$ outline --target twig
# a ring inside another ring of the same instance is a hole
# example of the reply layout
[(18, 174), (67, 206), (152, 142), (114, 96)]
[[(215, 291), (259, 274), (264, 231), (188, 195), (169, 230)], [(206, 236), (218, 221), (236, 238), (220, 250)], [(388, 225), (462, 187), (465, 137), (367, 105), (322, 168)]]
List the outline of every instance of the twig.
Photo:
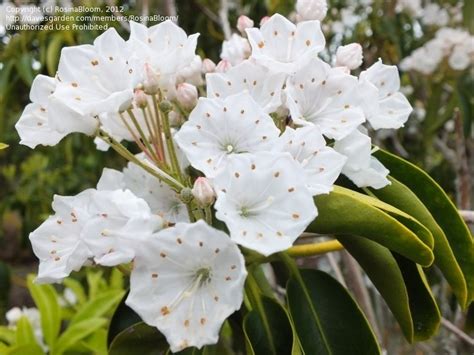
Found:
[(468, 210), (459, 210), (459, 213), (463, 219), (467, 224), (474, 224), (474, 211)]
[(147, 23), (149, 12), (149, 0), (142, 0), (141, 23), (145, 25), (147, 25)]
[(337, 262), (337, 261), (332, 253), (327, 253), (326, 256), (330, 265), (334, 272), (337, 280), (338, 280), (339, 284), (340, 282), (346, 289), (347, 287), (344, 277), (340, 268)]
[(457, 327), (452, 323), (446, 319), (445, 318), (441, 318), (441, 324), (450, 331), (461, 339), (465, 341), (467, 343), (472, 346), (474, 346), (474, 338), (472, 338)]
[(178, 23), (178, 19), (176, 5), (174, 0), (166, 0), (165, 2), (165, 6), (168, 17), (169, 16), (176, 19), (176, 23)]
[(226, 40), (230, 39), (231, 35), (231, 29), (228, 17), (229, 5), (227, 0), (220, 0), (220, 6), (219, 13), (220, 23), (223, 30), (224, 35)]

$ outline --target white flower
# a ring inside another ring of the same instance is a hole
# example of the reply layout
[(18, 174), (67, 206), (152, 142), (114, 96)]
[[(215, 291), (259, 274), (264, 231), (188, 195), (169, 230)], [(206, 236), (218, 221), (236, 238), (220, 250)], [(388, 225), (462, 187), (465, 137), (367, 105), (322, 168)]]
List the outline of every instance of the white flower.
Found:
[[(66, 135), (57, 131), (51, 127), (48, 115), (49, 107), (48, 102), (48, 98), (55, 89), (56, 85), (54, 78), (49, 77), (42, 75), (38, 75), (33, 82), (30, 94), (31, 103), (27, 105), (15, 127), (21, 139), (20, 144), (26, 145), (34, 149), (38, 144), (45, 145), (55, 145)], [(69, 114), (74, 115), (72, 111)]]
[(251, 50), (248, 40), (234, 33), (229, 40), (225, 40), (222, 45), (222, 50), (220, 55), (221, 59), (229, 61), (232, 65), (236, 65), (240, 63), (249, 57)]
[(214, 72), (216, 69), (216, 65), (211, 59), (207, 58), (205, 58), (202, 62), (202, 72), (205, 74)]
[(173, 227), (165, 229), (157, 234), (144, 246), (141, 254), (136, 258), (130, 281), (130, 293), (126, 302), (147, 324), (157, 327), (165, 336), (173, 352), (192, 346), (199, 348), (205, 345), (217, 343), (219, 331), (225, 319), (240, 308), (243, 298), (243, 286), (247, 274), (243, 257), (238, 248), (224, 233), (209, 226), (202, 221), (191, 224), (180, 223)]
[(360, 104), (357, 95), (358, 82), (356, 77), (347, 74), (336, 68), (332, 68), (321, 60), (315, 58), (302, 67), (288, 80), (286, 89), (287, 103), (293, 121), (297, 124), (315, 124), (325, 136), (338, 140), (346, 136), (357, 128), (365, 120), (363, 111), (358, 105)]
[(299, 21), (314, 20), (322, 21), (325, 17), (328, 9), (327, 0), (297, 0), (296, 5), (297, 16)]
[(225, 169), (229, 158), (237, 154), (271, 150), (279, 134), (278, 130), (270, 116), (265, 113), (251, 97), (248, 93), (242, 93), (222, 99), (218, 98), (200, 98), (198, 104), (192, 112), (188, 120), (181, 128), (175, 136), (176, 141), (186, 155), (192, 166), (201, 171), (208, 177), (212, 177), (221, 169)]
[(406, 11), (409, 13), (413, 16), (417, 17), (421, 16), (422, 13), (421, 0), (397, 0), (396, 6), (395, 9), (397, 12), (401, 12)]
[(196, 104), (198, 99), (198, 92), (196, 86), (193, 85), (188, 83), (180, 83), (182, 84), (178, 84), (176, 95), (176, 97), (178, 101), (184, 108), (189, 109), (193, 108)]
[(74, 305), (77, 304), (78, 300), (77, 296), (76, 295), (73, 290), (67, 287), (64, 289), (63, 296), (64, 300), (70, 305)]
[(447, 9), (441, 8), (438, 4), (434, 3), (430, 3), (423, 8), (422, 13), (421, 20), (423, 24), (428, 25), (433, 25), (441, 27), (447, 25), (449, 21), (449, 15)]
[(289, 153), (274, 153), (243, 154), (230, 160), (227, 168), (220, 173), (213, 181), (217, 194), (217, 200), (215, 204), (216, 217), (226, 223), (231, 235), (231, 239), (237, 243), (265, 255), (288, 249), (318, 214), (312, 196), (306, 186), (305, 172)]
[[(148, 204), (152, 212), (161, 216), (169, 223), (185, 222), (189, 221), (186, 205), (180, 199), (176, 192), (172, 190), (169, 186), (147, 172), (140, 167), (133, 163), (129, 163), (127, 167), (121, 172), (111, 169), (104, 169), (97, 186), (98, 190), (105, 190), (128, 189), (133, 192), (136, 196), (145, 200)], [(143, 155), (139, 155), (138, 158), (143, 159)]]
[(263, 109), (267, 113), (272, 113), (281, 105), (281, 93), (285, 78), (284, 73), (276, 73), (269, 71), (266, 67), (256, 64), (253, 61), (247, 60), (240, 64), (231, 68), (225, 73), (215, 73), (206, 75), (207, 96), (208, 98), (218, 97), (225, 98), (225, 97), (247, 91), (252, 97)]
[[(455, 45), (452, 52), (449, 57), (448, 62), (451, 68), (455, 70), (463, 70), (467, 68), (471, 63), (474, 59), (474, 57), (469, 55), (469, 49), (468, 45)], [(471, 41), (470, 46), (474, 45)], [(473, 49), (470, 50), (473, 51)]]
[(16, 325), (16, 324), (23, 315), (23, 314), (22, 310), (18, 307), (15, 307), (6, 312), (5, 317), (7, 321), (9, 326), (13, 326)]
[(342, 172), (359, 187), (365, 187), (369, 186), (378, 189), (382, 188), (391, 183), (387, 178), (389, 172), (376, 158), (371, 156), (371, 140), (369, 136), (357, 130), (342, 140), (336, 142), (334, 146), (335, 150), (346, 156), (348, 158)]
[(362, 50), (362, 46), (357, 43), (352, 43), (347, 45), (338, 47), (336, 54), (336, 66), (343, 66), (348, 68), (351, 70), (357, 69), (362, 63), (363, 57)]
[(213, 188), (208, 179), (203, 177), (198, 177), (194, 183), (192, 190), (192, 194), (195, 199), (199, 205), (204, 206), (208, 206), (212, 204), (215, 200), (215, 193)]
[(244, 35), (246, 35), (246, 34), (245, 30), (248, 28), (252, 28), (254, 25), (254, 21), (248, 17), (244, 15), (240, 15), (237, 21), (237, 25), (236, 26), (239, 31)]
[(346, 161), (346, 157), (338, 153), (333, 149), (326, 146), (326, 142), (323, 137), (318, 128), (314, 126), (309, 126), (301, 128), (294, 129), (287, 127), (282, 135), (279, 139), (282, 151), (290, 152), (294, 159), (300, 163), (304, 170), (306, 175), (306, 184), (312, 195), (323, 194), (329, 193), (332, 189), (334, 183), (340, 174), (343, 167)]
[(190, 64), (182, 69), (177, 73), (177, 82), (180, 83), (185, 82), (193, 85), (198, 86), (202, 85), (203, 83), (202, 73), (203, 61), (199, 55), (196, 55)]
[(246, 29), (247, 33), (252, 49), (252, 53), (251, 58), (254, 58), (257, 62), (270, 68), (276, 71), (290, 74), (297, 70), (303, 63), (316, 56), (325, 46), (325, 39), (321, 30), (319, 21), (307, 21), (299, 23), (296, 26), (284, 17), (276, 13), (258, 29), (256, 28)]
[(364, 102), (364, 107), (368, 121), (374, 129), (387, 128), (391, 128), (395, 129), (403, 126), (412, 111), (412, 107), (404, 95), (400, 91), (400, 81), (397, 67), (382, 64), (381, 59), (369, 68), (360, 74), (361, 88), (360, 93)]

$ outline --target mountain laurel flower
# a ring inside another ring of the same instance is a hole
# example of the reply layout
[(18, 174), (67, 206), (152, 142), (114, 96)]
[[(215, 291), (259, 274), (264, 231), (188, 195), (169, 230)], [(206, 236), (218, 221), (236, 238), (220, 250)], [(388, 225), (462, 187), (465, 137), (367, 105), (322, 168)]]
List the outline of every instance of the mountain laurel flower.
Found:
[(266, 152), (255, 154), (242, 154), (231, 158), (226, 169), (221, 171), (213, 180), (214, 185), (217, 195), (215, 206), (217, 218), (225, 223), (230, 233), (232, 240), (241, 245), (256, 251), (266, 256), (289, 248), (317, 215), (312, 195), (307, 188), (304, 169), (287, 153)]
[(143, 90), (141, 89), (136, 89), (134, 93), (134, 103), (136, 106), (137, 107), (141, 109), (146, 108), (146, 107), (148, 104), (148, 100), (147, 96)]
[(158, 93), (160, 86), (160, 77), (159, 73), (155, 71), (149, 63), (145, 63), (144, 66), (144, 74), (143, 88), (145, 93), (149, 95), (153, 95), (157, 93)]
[(312, 195), (326, 194), (332, 191), (334, 183), (339, 176), (347, 158), (330, 147), (326, 146), (326, 142), (319, 129), (315, 126), (306, 126), (301, 128), (295, 129), (287, 126), (284, 132), (279, 138), (281, 150), (285, 152), (289, 152), (296, 161), (299, 162), (306, 175), (306, 185)]
[(328, 10), (327, 0), (297, 0), (296, 4), (297, 18), (300, 21), (316, 20), (321, 21), (325, 18)]
[(252, 50), (251, 58), (270, 69), (288, 74), (295, 72), (300, 66), (311, 58), (316, 57), (319, 52), (324, 49), (325, 43), (325, 39), (321, 29), (319, 21), (307, 21), (299, 23), (295, 25), (280, 14), (275, 14), (266, 22), (262, 25), (260, 29), (254, 28), (247, 29), (247, 34)]
[(246, 35), (246, 34), (245, 30), (248, 28), (252, 28), (254, 25), (254, 21), (248, 17), (244, 15), (240, 15), (237, 21), (237, 25), (236, 26), (239, 31), (242, 35)]
[(219, 61), (215, 69), (215, 72), (222, 73), (224, 73), (228, 71), (232, 66), (232, 65), (230, 62), (230, 61), (224, 59), (220, 61)]
[(225, 73), (213, 73), (206, 76), (207, 97), (211, 98), (216, 97), (224, 98), (236, 94), (247, 91), (266, 113), (273, 113), (282, 103), (281, 97), (282, 95), (282, 88), (286, 78), (285, 74), (272, 72), (265, 67), (257, 64), (250, 60), (246, 60), (241, 63), (231, 68)]
[(236, 65), (240, 63), (249, 57), (251, 50), (249, 43), (247, 39), (239, 35), (234, 33), (229, 40), (224, 41), (222, 45), (222, 50), (220, 55), (221, 59), (229, 61), (231, 65)]
[(202, 177), (198, 177), (196, 180), (192, 189), (193, 196), (200, 206), (208, 206), (214, 203), (216, 195), (212, 186), (207, 178)]
[(265, 16), (261, 18), (259, 24), (260, 27), (264, 25), (269, 19), (270, 21), (270, 17), (269, 16)]
[(205, 58), (202, 62), (202, 73), (204, 73), (205, 74), (214, 72), (216, 69), (216, 65), (211, 59), (207, 58)]
[(374, 129), (394, 129), (402, 127), (407, 120), (413, 109), (406, 97), (400, 91), (400, 80), (398, 70), (396, 66), (384, 65), (380, 60), (361, 73), (359, 79), (361, 83), (360, 88), (360, 94), (367, 120)]
[(177, 89), (176, 97), (178, 102), (185, 108), (187, 109), (191, 109), (196, 105), (198, 98), (198, 92), (196, 86), (193, 85), (188, 83), (180, 83), (182, 84), (178, 84)]
[(389, 171), (376, 158), (371, 155), (372, 146), (370, 137), (358, 130), (356, 130), (348, 136), (341, 140), (335, 142), (334, 149), (347, 157), (346, 163), (341, 172), (348, 177), (357, 187), (371, 187), (377, 189), (383, 188), (391, 183), (387, 178)]
[(203, 220), (192, 224), (181, 223), (161, 231), (148, 241), (135, 261), (130, 280), (130, 292), (126, 302), (147, 324), (157, 327), (160, 332), (164, 334), (173, 353), (191, 346), (199, 348), (205, 345), (217, 343), (220, 329), (226, 318), (241, 307), (243, 299), (243, 288), (247, 273), (243, 256), (238, 248), (225, 233), (207, 225)]
[(270, 116), (264, 112), (247, 92), (222, 98), (200, 98), (197, 105), (190, 115), (189, 119), (181, 128), (175, 136), (176, 141), (185, 154), (193, 167), (201, 171), (208, 177), (213, 177), (220, 169), (227, 169), (227, 163), (230, 157), (240, 154), (271, 150), (280, 132)]
[(352, 43), (347, 45), (338, 47), (336, 54), (336, 66), (340, 66), (349, 68), (351, 70), (357, 69), (361, 66), (363, 59), (362, 46), (357, 43)]
[(326, 137), (337, 140), (344, 138), (365, 121), (364, 113), (360, 105), (359, 100), (356, 94), (358, 89), (358, 81), (356, 77), (347, 74), (336, 68), (332, 68), (318, 58), (314, 58), (305, 65), (300, 67), (293, 76), (289, 78), (285, 91), (287, 100), (287, 106), (290, 111), (292, 120), (298, 125), (316, 125)]

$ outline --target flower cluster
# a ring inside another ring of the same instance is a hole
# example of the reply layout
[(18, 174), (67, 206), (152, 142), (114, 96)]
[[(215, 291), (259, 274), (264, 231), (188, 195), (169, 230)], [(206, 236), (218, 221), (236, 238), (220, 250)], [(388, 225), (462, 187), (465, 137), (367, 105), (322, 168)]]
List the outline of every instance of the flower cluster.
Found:
[[(149, 324), (157, 327), (166, 337), (173, 351), (216, 342), (221, 325), (227, 317), (241, 306), (246, 272), (244, 255), (259, 253), (265, 256), (288, 249), (318, 215), (313, 196), (330, 193), (336, 180), (343, 173), (359, 187), (381, 188), (388, 184), (388, 170), (375, 158), (367, 129), (396, 129), (404, 126), (412, 107), (401, 93), (397, 68), (378, 61), (357, 77), (350, 73), (362, 64), (362, 49), (356, 43), (339, 49), (334, 68), (317, 57), (326, 45), (318, 20), (301, 21), (296, 25), (277, 13), (256, 29), (249, 18), (239, 18), (238, 28), (242, 35), (235, 35), (223, 44), (222, 61), (216, 66), (208, 59), (201, 60), (195, 53), (197, 35), (187, 36), (182, 29), (168, 21), (149, 28), (132, 22), (130, 39), (124, 41), (113, 28), (102, 34), (91, 44), (63, 49), (56, 78), (37, 76), (31, 91), (31, 100), (16, 126), (23, 143), (34, 148), (37, 144), (54, 145), (69, 133), (78, 132), (93, 136), (129, 161), (123, 171), (105, 169), (96, 189), (89, 189), (73, 197), (54, 196), (53, 214), (29, 236), (40, 263), (37, 282), (57, 282), (87, 263), (109, 266), (132, 263), (130, 292), (126, 302)], [(127, 141), (134, 142), (143, 153), (136, 155), (130, 152)], [(199, 98), (197, 87), (205, 84), (208, 95)], [(226, 225), (226, 233), (216, 228), (216, 218)], [(326, 12), (322, 4), (317, 12)]]

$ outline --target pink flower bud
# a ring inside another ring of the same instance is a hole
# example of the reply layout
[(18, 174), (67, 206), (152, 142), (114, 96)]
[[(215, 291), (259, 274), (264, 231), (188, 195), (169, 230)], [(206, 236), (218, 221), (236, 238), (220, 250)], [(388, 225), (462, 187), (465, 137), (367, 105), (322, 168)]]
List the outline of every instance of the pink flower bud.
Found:
[(248, 17), (244, 15), (242, 15), (238, 18), (237, 23), (237, 29), (245, 36), (246, 34), (245, 29), (250, 28), (252, 28), (254, 25), (254, 21)]
[(183, 118), (181, 114), (173, 110), (169, 112), (168, 117), (169, 121), (171, 126), (174, 127), (180, 126), (183, 121)]
[(197, 202), (202, 206), (209, 206), (214, 202), (215, 198), (215, 192), (208, 179), (203, 177), (198, 177), (196, 180), (192, 189), (192, 194)]
[(203, 60), (202, 65), (202, 72), (205, 74), (214, 72), (216, 68), (216, 64), (211, 60), (207, 58)]
[(269, 16), (265, 16), (261, 18), (259, 25), (260, 27), (267, 22), (270, 18)]
[(328, 8), (327, 4), (327, 0), (297, 0), (296, 6), (297, 16), (298, 21), (316, 20), (320, 21), (324, 19), (327, 13)]
[(338, 47), (336, 54), (336, 66), (344, 66), (352, 70), (358, 68), (362, 63), (363, 58), (362, 49), (361, 45), (357, 43), (352, 43), (347, 45)]
[(232, 66), (231, 64), (228, 60), (222, 59), (217, 65), (215, 71), (220, 73), (224, 73), (228, 71), (231, 67)]
[(178, 101), (184, 108), (189, 109), (193, 108), (196, 104), (198, 99), (198, 92), (196, 86), (193, 85), (188, 83), (180, 83), (177, 88), (176, 97)]
[(152, 68), (150, 64), (146, 63), (145, 64), (145, 79), (143, 84), (144, 92), (147, 94), (153, 95), (157, 93), (159, 90), (159, 81), (160, 77), (158, 73)]
[(140, 89), (136, 89), (134, 93), (134, 102), (137, 108), (144, 108), (148, 105), (147, 96), (144, 91)]

